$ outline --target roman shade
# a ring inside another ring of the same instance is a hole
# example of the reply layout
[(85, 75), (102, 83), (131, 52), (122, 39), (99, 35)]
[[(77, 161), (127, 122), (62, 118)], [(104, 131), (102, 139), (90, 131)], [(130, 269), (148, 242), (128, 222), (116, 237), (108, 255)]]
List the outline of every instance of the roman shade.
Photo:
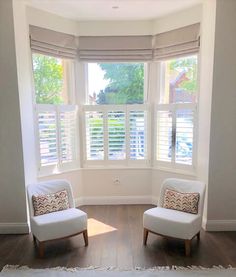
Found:
[(148, 61), (152, 60), (152, 36), (146, 35), (148, 36), (99, 36), (95, 36), (91, 37), (85, 36), (79, 37), (79, 59), (82, 61), (144, 61)]
[(64, 58), (75, 59), (77, 55), (77, 45), (76, 41), (77, 39), (75, 36), (42, 28), (40, 27), (30, 25), (29, 32), (30, 30), (30, 38), (31, 48), (33, 52), (35, 52), (51, 56), (54, 56)]
[(192, 25), (187, 26), (177, 29), (162, 33), (158, 34), (154, 36), (154, 55), (153, 57), (155, 61), (168, 59), (174, 57), (182, 56), (196, 53), (199, 51), (200, 43), (200, 22)]

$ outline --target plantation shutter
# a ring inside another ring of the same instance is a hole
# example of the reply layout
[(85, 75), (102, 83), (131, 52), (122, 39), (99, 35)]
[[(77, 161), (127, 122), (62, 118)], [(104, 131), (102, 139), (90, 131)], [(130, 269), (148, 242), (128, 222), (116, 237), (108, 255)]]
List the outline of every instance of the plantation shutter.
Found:
[(198, 52), (200, 47), (200, 22), (192, 25), (187, 26), (177, 29), (162, 33), (158, 34), (154, 36), (154, 60), (157, 61), (163, 60), (186, 55), (190, 55)]
[(79, 58), (81, 61), (94, 62), (103, 62), (108, 61), (117, 62), (128, 61), (148, 61), (152, 60), (152, 36), (145, 36), (102, 36), (100, 37), (96, 36), (92, 37), (84, 36), (79, 37)]
[(49, 108), (47, 109), (39, 109), (37, 115), (38, 127), (39, 145), (40, 167), (45, 166), (56, 164), (58, 161), (58, 147), (57, 126), (57, 115), (55, 110)]
[(172, 158), (173, 135), (173, 128), (172, 121), (173, 123), (172, 116), (172, 112), (168, 110), (163, 110), (161, 111), (157, 111), (157, 143), (156, 141), (157, 149), (157, 160), (170, 162)]
[(108, 112), (108, 118), (107, 122), (108, 128), (108, 159), (111, 160), (122, 160), (126, 159), (126, 123), (125, 112), (123, 111), (112, 111)]
[(86, 137), (86, 142), (85, 140), (86, 148), (86, 152), (87, 160), (103, 160), (104, 158), (104, 123), (103, 112), (97, 111), (86, 111), (85, 114)]
[(77, 158), (76, 133), (77, 119), (77, 110), (76, 106), (72, 105), (61, 105), (61, 106), (42, 104), (37, 104), (37, 124), (39, 148), (39, 166), (40, 168), (52, 165), (54, 165), (58, 167), (62, 166), (62, 167), (66, 164), (70, 164), (75, 162)]
[(76, 147), (77, 149), (76, 144), (77, 118), (77, 110), (75, 106), (69, 105), (71, 106), (60, 106), (58, 107), (59, 111), (59, 127), (60, 149), (60, 157), (61, 163), (67, 163), (75, 161), (77, 152)]
[(130, 153), (130, 159), (133, 160), (142, 160), (147, 159), (147, 112), (143, 110), (131, 110), (129, 113), (129, 133)]
[(77, 56), (77, 39), (75, 36), (59, 32), (54, 31), (47, 29), (35, 26), (30, 25), (29, 29), (30, 35), (30, 43), (32, 51), (46, 55), (64, 58), (75, 59)]
[(188, 165), (193, 165), (193, 154), (195, 146), (194, 133), (196, 128), (195, 124), (196, 104), (180, 104), (175, 106), (166, 104), (168, 105), (159, 105), (157, 112), (157, 140), (156, 144), (157, 146), (156, 152), (157, 160), (163, 162), (171, 162), (179, 164)]

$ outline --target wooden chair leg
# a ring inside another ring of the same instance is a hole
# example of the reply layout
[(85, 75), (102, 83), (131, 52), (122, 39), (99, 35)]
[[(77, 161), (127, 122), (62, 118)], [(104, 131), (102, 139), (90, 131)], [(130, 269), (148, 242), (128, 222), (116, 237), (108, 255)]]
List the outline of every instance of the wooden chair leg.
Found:
[(39, 254), (40, 258), (43, 258), (44, 254), (44, 242), (40, 242), (39, 240), (38, 244), (39, 250)]
[(37, 243), (36, 238), (33, 234), (33, 241), (36, 246)]
[(143, 245), (146, 245), (147, 244), (147, 240), (149, 231), (145, 228), (144, 227), (143, 236)]
[(88, 246), (88, 234), (86, 229), (84, 232), (83, 230), (83, 234), (85, 245), (86, 246)]
[(185, 254), (186, 256), (190, 256), (191, 248), (191, 240), (185, 240)]
[(200, 241), (200, 230), (197, 234), (197, 240)]

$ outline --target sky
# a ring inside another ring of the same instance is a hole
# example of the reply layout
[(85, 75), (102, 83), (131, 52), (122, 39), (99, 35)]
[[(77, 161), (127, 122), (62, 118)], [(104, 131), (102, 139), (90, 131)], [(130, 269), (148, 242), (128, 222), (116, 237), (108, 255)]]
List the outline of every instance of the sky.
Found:
[(88, 66), (88, 89), (89, 95), (93, 95), (94, 91), (97, 95), (100, 91), (101, 90), (103, 90), (109, 82), (109, 81), (104, 79), (104, 72), (97, 63), (89, 63)]

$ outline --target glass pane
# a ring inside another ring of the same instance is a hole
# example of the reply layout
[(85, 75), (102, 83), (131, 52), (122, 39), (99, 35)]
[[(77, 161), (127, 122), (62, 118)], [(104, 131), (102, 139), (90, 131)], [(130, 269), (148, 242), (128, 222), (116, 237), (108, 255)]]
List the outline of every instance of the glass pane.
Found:
[(88, 63), (88, 97), (87, 104), (132, 104), (137, 103), (142, 104), (144, 101), (144, 63)]
[(175, 59), (170, 60), (162, 63), (163, 80), (162, 81), (163, 84), (161, 89), (162, 91), (161, 99), (161, 103), (167, 104), (172, 103), (195, 103), (197, 95), (197, 55), (193, 56)]
[(62, 59), (48, 56), (36, 53), (32, 54), (33, 66), (33, 70), (34, 80), (36, 99), (37, 104), (68, 104), (68, 94), (66, 89), (66, 85), (65, 76), (66, 76), (65, 67), (66, 61)]
[(126, 153), (125, 144), (126, 146), (125, 139), (125, 113), (121, 111), (116, 111), (112, 112), (108, 112), (108, 137), (109, 141), (108, 146), (108, 150), (109, 160), (122, 160), (126, 158)]
[(145, 129), (146, 131), (145, 112), (143, 111), (131, 111), (130, 114), (130, 159), (135, 160), (141, 160), (146, 158), (146, 136)]
[(94, 111), (95, 112), (86, 112), (86, 147), (87, 159), (90, 160), (103, 160), (104, 158), (104, 140), (103, 119), (103, 113)]
[(172, 113), (169, 111), (159, 111), (157, 115), (157, 160), (170, 162), (172, 158)]
[(180, 110), (182, 111), (177, 111), (176, 116), (176, 158), (175, 156), (176, 163), (186, 164), (190, 165), (192, 164), (193, 146), (193, 123), (194, 118), (192, 110)]

